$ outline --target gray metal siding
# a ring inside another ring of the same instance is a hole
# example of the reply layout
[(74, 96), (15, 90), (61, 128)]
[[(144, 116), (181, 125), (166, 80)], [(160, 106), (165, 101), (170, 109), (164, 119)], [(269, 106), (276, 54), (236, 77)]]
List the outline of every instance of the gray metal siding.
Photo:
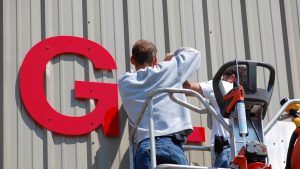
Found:
[(288, 58), (290, 62), (289, 64), (291, 71), (291, 79), (288, 79), (294, 82), (290, 84), (293, 93), (295, 98), (298, 98), (300, 93), (299, 86), (300, 86), (299, 71), (299, 66), (300, 61), (299, 57), (300, 51), (299, 47), (300, 43), (299, 39), (300, 37), (300, 16), (300, 5), (299, 7), (300, 1), (298, 0), (296, 1), (287, 1), (284, 5), (285, 12), (287, 20), (286, 21), (287, 33), (287, 37), (288, 41), (285, 43), (288, 43), (288, 48), (286, 53), (288, 53), (287, 60)]
[[(19, 69), (26, 54), (33, 45), (45, 38), (60, 35), (71, 35), (87, 38), (104, 46), (114, 57), (117, 64), (117, 70), (109, 71), (94, 71), (92, 63), (84, 58), (72, 55), (63, 55), (54, 59), (47, 65), (45, 82), (47, 99), (54, 108), (64, 114), (74, 116), (82, 116), (94, 108), (94, 101), (79, 101), (74, 99), (74, 80), (96, 81), (100, 82), (117, 83), (117, 79), (124, 73), (133, 69), (130, 60), (131, 47), (135, 41), (142, 38), (151, 40), (157, 45), (159, 62), (163, 60), (165, 53), (172, 52), (177, 48), (183, 46), (193, 47), (202, 52), (201, 68), (190, 78), (191, 82), (205, 81), (211, 79), (220, 66), (225, 62), (235, 59), (248, 59), (262, 61), (272, 64), (276, 70), (276, 81), (272, 99), (267, 116), (264, 122), (266, 123), (272, 118), (279, 108), (279, 101), (284, 97), (300, 97), (299, 85), (300, 45), (300, 0), (289, 1), (277, 0), (141, 0), (50, 0), (43, 1), (34, 0), (4, 0), (2, 5), (3, 17), (1, 21), (3, 35), (0, 51), (2, 55), (0, 60), (1, 72), (0, 108), (3, 110), (0, 136), (3, 141), (2, 164), (4, 169), (64, 169), (129, 168), (128, 137), (128, 127), (126, 115), (119, 99), (120, 131), (120, 138), (109, 138), (103, 135), (102, 127), (85, 136), (73, 137), (67, 137), (55, 134), (36, 124), (27, 113), (20, 99), (18, 78)], [(186, 153), (192, 163), (209, 166), (211, 162), (209, 153), (190, 151)], [(192, 113), (194, 125), (207, 126), (206, 115), (199, 115)], [(265, 87), (267, 80), (267, 72), (261, 69), (258, 79), (259, 85)], [(200, 106), (197, 100), (189, 97), (189, 102)], [(208, 129), (206, 135), (208, 145), (210, 133)]]
[[(3, 75), (4, 73), (3, 68), (4, 70), (3, 63), (3, 43), (3, 39), (4, 35), (3, 30), (3, 17), (0, 17), (0, 57), (1, 55), (0, 60), (0, 112), (4, 112), (3, 103), (4, 96), (3, 93), (4, 92), (3, 89), (4, 89), (3, 84)], [(0, 153), (1, 151), (0, 158), (0, 166), (3, 166), (4, 155), (3, 150), (4, 150), (3, 145), (4, 138), (3, 136), (4, 130), (3, 132), (4, 126), (4, 120), (3, 122), (4, 117), (4, 113), (1, 113), (0, 116), (0, 122), (1, 126), (0, 133)], [(1, 1), (0, 4), (0, 13), (3, 14), (3, 1)]]

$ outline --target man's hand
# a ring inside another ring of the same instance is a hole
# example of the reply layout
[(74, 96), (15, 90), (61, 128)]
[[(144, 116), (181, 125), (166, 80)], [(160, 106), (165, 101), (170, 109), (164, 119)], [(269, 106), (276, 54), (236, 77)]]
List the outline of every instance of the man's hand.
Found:
[[(186, 89), (191, 89), (191, 87), (192, 87), (190, 82), (189, 81), (185, 81), (182, 85), (183, 88)], [(192, 96), (190, 94), (186, 94), (186, 96)]]
[[(183, 88), (185, 89), (189, 89), (193, 90), (197, 92), (203, 96), (204, 96), (203, 93), (201, 86), (200, 87), (199, 83), (190, 83), (189, 81), (185, 81), (182, 85)], [(190, 96), (189, 94), (188, 96)]]
[(191, 83), (189, 81), (185, 81), (182, 85), (184, 89), (191, 89)]
[(172, 59), (173, 55), (173, 53), (167, 53), (164, 59), (164, 61), (170, 61)]

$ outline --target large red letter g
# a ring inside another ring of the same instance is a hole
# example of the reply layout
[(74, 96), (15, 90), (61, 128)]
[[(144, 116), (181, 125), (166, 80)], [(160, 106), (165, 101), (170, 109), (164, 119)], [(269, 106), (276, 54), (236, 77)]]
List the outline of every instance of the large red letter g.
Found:
[(116, 69), (116, 65), (112, 57), (107, 50), (96, 43), (82, 38), (70, 36), (57, 36), (42, 41), (35, 45), (27, 54), (20, 69), (20, 91), (23, 102), (28, 112), (37, 123), (54, 132), (66, 135), (80, 135), (88, 133), (95, 129), (102, 124), (105, 135), (117, 136), (119, 132), (118, 113), (118, 103), (117, 84), (109, 84), (92, 82), (76, 81), (75, 84), (75, 96), (78, 98), (92, 98), (97, 100), (97, 105), (93, 111), (84, 116), (78, 117), (66, 116), (54, 110), (48, 102), (44, 91), (44, 81), (46, 66), (49, 61), (55, 57), (61, 54), (71, 53), (86, 57), (91, 60), (96, 70), (97, 69)]

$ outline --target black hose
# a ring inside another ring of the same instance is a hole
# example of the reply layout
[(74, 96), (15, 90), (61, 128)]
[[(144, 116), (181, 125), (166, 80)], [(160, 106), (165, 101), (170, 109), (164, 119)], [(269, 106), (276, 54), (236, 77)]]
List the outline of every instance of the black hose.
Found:
[(286, 161), (286, 168), (284, 169), (291, 169), (291, 160), (292, 154), (294, 147), (294, 145), (297, 139), (299, 134), (296, 132), (297, 128), (296, 128), (293, 133), (290, 140), (288, 150)]
[(262, 143), (262, 139), (261, 141), (259, 134), (258, 136), (258, 132), (252, 120), (251, 121), (250, 112), (248, 112), (252, 110), (247, 110), (246, 112), (247, 118), (253, 128), (256, 135), (258, 139), (258, 141)]

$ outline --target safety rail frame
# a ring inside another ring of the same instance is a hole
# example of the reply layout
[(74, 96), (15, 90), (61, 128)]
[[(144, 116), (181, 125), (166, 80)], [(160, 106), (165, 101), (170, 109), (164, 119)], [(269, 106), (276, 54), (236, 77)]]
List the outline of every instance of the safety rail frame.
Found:
[[(285, 111), (285, 110), (289, 105), (294, 104), (300, 104), (300, 99), (292, 99), (288, 101), (283, 105), (282, 105), (278, 112), (276, 114), (263, 130), (265, 136), (268, 132), (269, 132), (271, 128), (275, 125), (277, 121), (286, 120), (284, 119), (290, 118), (290, 115), (288, 114), (283, 115), (283, 114)], [(299, 114), (298, 112), (297, 114)]]
[[(156, 160), (155, 139), (154, 131), (153, 112), (153, 107), (152, 109), (153, 104), (152, 99), (155, 95), (163, 93), (168, 93), (170, 99), (176, 103), (181, 105), (197, 113), (201, 114), (205, 114), (202, 110), (195, 106), (179, 99), (174, 96), (175, 93), (179, 93), (188, 95), (196, 97), (204, 106), (207, 110), (207, 112), (211, 113), (230, 135), (232, 137), (232, 131), (221, 115), (217, 113), (211, 105), (206, 100), (205, 98), (198, 93), (192, 90), (188, 89), (166, 88), (160, 88), (149, 92), (149, 93), (143, 105), (141, 111), (137, 114), (139, 114), (137, 120), (134, 124), (132, 128), (129, 136), (130, 160), (130, 169), (134, 169), (134, 163), (133, 165), (134, 157), (134, 137), (139, 124), (144, 114), (147, 107), (149, 106), (149, 125), (150, 141), (151, 163), (153, 169), (157, 168)], [(284, 104), (273, 118), (263, 130), (265, 136), (269, 131), (275, 124), (279, 120), (283, 120), (289, 117), (286, 115), (282, 115), (285, 109), (291, 104), (295, 103), (300, 104), (300, 99), (293, 99), (288, 101)], [(165, 164), (157, 166), (160, 168), (166, 168), (171, 167), (175, 168), (180, 166), (182, 168), (192, 169), (196, 169), (213, 168), (211, 167), (185, 166), (175, 165), (173, 164)], [(198, 150), (209, 151), (211, 147), (205, 146), (192, 146), (188, 145), (190, 146), (186, 146), (186, 149), (194, 149)], [(235, 142), (233, 141), (231, 144), (233, 150), (235, 147)], [(232, 141), (235, 138), (231, 138)]]
[[(149, 93), (144, 103), (137, 119), (137, 120), (133, 126), (129, 136), (130, 148), (130, 169), (134, 169), (133, 160), (134, 162), (134, 149), (133, 142), (136, 131), (141, 120), (147, 107), (149, 106), (149, 121), (150, 143), (151, 161), (152, 167), (153, 169), (157, 167), (156, 160), (155, 143), (154, 128), (152, 103), (152, 99), (155, 95), (163, 93), (168, 93), (170, 99), (176, 103), (181, 105), (200, 114), (204, 114), (201, 109), (198, 108), (175, 97), (174, 94), (177, 93), (188, 94), (186, 95), (197, 97), (204, 106), (222, 125), (225, 129), (227, 131), (231, 134), (231, 131), (229, 126), (225, 121), (221, 115), (216, 112), (212, 106), (198, 93), (192, 90), (188, 89), (166, 88), (160, 88), (149, 92)], [(210, 148), (203, 146), (195, 146), (194, 148), (202, 150), (210, 150)], [(187, 148), (191, 148), (194, 146), (187, 146)]]

